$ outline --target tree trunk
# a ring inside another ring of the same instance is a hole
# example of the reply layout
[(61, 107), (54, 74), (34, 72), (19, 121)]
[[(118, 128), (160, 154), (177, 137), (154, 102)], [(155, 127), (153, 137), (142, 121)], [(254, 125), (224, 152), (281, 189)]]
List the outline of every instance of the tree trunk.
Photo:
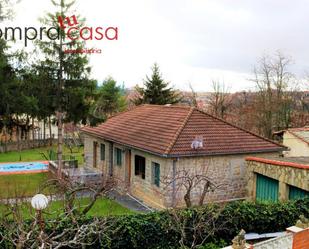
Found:
[(34, 121), (34, 117), (32, 117), (32, 148), (36, 147), (35, 146), (35, 136)]
[(28, 140), (30, 140), (30, 136), (29, 132), (30, 128), (28, 127), (30, 127), (29, 122), (29, 117), (27, 114), (26, 118), (26, 122), (25, 135), (25, 139), (27, 143), (27, 146), (30, 147), (29, 144), (30, 146), (31, 141)]
[(204, 185), (203, 191), (200, 197), (199, 204), (199, 206), (202, 206), (204, 202), (204, 200), (210, 186), (210, 182), (208, 180)]
[(52, 133), (51, 122), (51, 118), (49, 115), (48, 119), (49, 131), (49, 145), (52, 146), (52, 139), (53, 141)]
[(4, 134), (4, 152), (7, 152), (7, 127), (5, 123), (3, 128)]
[(20, 140), (20, 135), (19, 122), (18, 118), (16, 118), (17, 122), (16, 130), (17, 146), (19, 154), (19, 161), (21, 161), (21, 153), (20, 155), (21, 151)]
[[(62, 34), (60, 38), (59, 61), (58, 83), (58, 89), (57, 93), (58, 101), (57, 117), (58, 125), (58, 178), (61, 178), (62, 174), (62, 168), (63, 140), (63, 108), (62, 104), (63, 97), (62, 93), (64, 88), (63, 71), (63, 42), (65, 38), (62, 33), (61, 31), (60, 34)], [(61, 0), (61, 16), (63, 16), (63, 3)]]
[(57, 171), (58, 178), (61, 178), (62, 174), (62, 163), (63, 145), (63, 124), (62, 115), (64, 115), (60, 112), (57, 112), (58, 128), (58, 144), (57, 149), (58, 149), (57, 153), (58, 165), (58, 173)]
[(43, 143), (45, 147), (47, 143), (46, 142), (46, 118), (44, 118), (43, 123)]
[(184, 194), (184, 199), (187, 207), (191, 207), (192, 206), (190, 192), (191, 194), (191, 189), (188, 189), (186, 192), (185, 196)]

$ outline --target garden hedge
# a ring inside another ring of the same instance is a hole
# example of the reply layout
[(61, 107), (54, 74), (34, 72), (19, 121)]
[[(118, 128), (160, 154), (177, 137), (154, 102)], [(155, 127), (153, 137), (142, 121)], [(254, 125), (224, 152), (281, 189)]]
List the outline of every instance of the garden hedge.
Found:
[[(217, 229), (206, 241), (210, 245), (221, 243), (222, 245), (222, 240), (229, 244), (235, 235), (242, 229), (248, 232), (254, 232), (261, 233), (283, 231), (288, 227), (295, 224), (301, 213), (309, 218), (309, 198), (299, 200), (286, 202), (268, 203), (238, 202), (226, 203), (215, 222)], [(134, 248), (138, 249), (151, 248), (179, 248), (179, 244), (180, 234), (175, 227), (173, 223), (173, 216), (167, 211), (144, 214), (127, 215), (107, 217), (108, 228), (106, 236), (97, 241), (97, 238), (87, 238), (96, 242), (88, 248), (100, 248), (113, 249)], [(203, 217), (209, 217), (221, 208), (217, 206), (205, 206), (203, 207), (177, 210), (188, 228), (197, 215), (202, 213)], [(63, 221), (59, 223), (59, 232), (67, 226), (70, 226), (70, 222)], [(190, 243), (192, 230), (188, 229), (187, 234), (187, 242)], [(2, 248), (9, 248), (8, 242), (4, 240), (0, 246)], [(80, 223), (91, 222), (91, 218), (82, 218)], [(6, 231), (0, 227), (0, 233), (5, 235)], [(45, 229), (47, 233), (51, 232), (46, 221), (47, 225)], [(209, 232), (205, 226), (205, 235)], [(213, 246), (202, 248), (215, 248)]]

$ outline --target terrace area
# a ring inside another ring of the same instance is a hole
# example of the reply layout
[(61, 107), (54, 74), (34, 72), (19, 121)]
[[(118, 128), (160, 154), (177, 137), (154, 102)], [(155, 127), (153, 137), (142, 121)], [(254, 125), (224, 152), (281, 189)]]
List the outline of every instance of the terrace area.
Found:
[[(103, 174), (100, 170), (92, 168), (84, 167), (79, 167), (75, 164), (75, 160), (64, 160), (63, 163), (62, 176), (72, 182), (77, 184), (90, 185), (96, 185), (102, 182), (103, 178)], [(49, 170), (55, 175), (57, 174), (58, 166), (57, 161), (49, 161)]]

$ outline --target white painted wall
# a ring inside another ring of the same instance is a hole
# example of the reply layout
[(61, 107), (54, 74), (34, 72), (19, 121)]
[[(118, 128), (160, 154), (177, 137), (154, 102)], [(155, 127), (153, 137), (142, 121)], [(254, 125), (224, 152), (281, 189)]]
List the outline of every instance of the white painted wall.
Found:
[(288, 131), (286, 131), (283, 136), (283, 145), (289, 148), (290, 150), (286, 152), (285, 151), (285, 156), (288, 157), (308, 157), (309, 155), (309, 145), (300, 139), (296, 137)]

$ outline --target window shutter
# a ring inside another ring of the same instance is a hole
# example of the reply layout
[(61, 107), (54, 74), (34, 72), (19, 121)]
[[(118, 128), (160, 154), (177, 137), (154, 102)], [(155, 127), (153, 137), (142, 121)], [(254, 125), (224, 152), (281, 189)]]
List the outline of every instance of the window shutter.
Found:
[(104, 161), (105, 159), (105, 144), (101, 144), (100, 147), (100, 153), (101, 161)]
[(155, 186), (156, 184), (159, 188), (160, 184), (160, 166), (161, 165), (157, 164), (155, 166)]
[(116, 165), (121, 166), (122, 164), (122, 150), (118, 148), (116, 148), (115, 151), (115, 159)]
[(155, 185), (159, 187), (160, 185), (160, 164), (153, 162), (152, 163), (152, 183)]

